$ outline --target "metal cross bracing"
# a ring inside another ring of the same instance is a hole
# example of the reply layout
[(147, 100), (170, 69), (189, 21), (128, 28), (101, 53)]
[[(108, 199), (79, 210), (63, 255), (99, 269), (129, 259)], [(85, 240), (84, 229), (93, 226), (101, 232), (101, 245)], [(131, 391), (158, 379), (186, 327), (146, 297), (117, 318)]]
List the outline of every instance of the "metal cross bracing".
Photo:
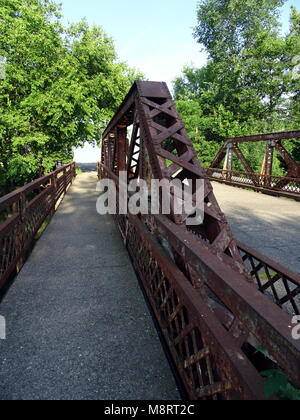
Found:
[[(243, 245), (236, 242), (214, 195), (212, 186), (205, 171), (201, 166), (194, 148), (165, 83), (136, 81), (104, 133), (102, 142), (101, 161), (98, 166), (99, 178), (109, 178), (114, 180), (118, 191), (126, 188), (119, 180), (119, 172), (126, 169), (128, 182), (133, 179), (143, 179), (149, 183), (153, 179), (179, 179), (182, 183), (203, 178), (205, 194), (205, 214), (202, 226), (186, 226), (187, 215), (148, 215), (116, 214), (115, 218), (137, 273), (142, 283), (184, 385), (191, 399), (264, 399), (264, 382), (260, 372), (269, 368), (280, 368), (300, 386), (300, 343), (292, 339), (291, 331), (291, 315), (299, 313), (300, 278)], [(263, 367), (258, 365), (253, 354), (260, 345), (270, 353), (270, 358), (263, 358)], [(277, 286), (282, 280), (284, 287), (283, 297)]]
[[(282, 143), (286, 141), (300, 138), (300, 129), (294, 131), (273, 133), (228, 139), (218, 152), (214, 160), (210, 166), (206, 171), (210, 179), (231, 185), (249, 188), (262, 193), (280, 196), (300, 200), (300, 163), (296, 162)], [(239, 145), (243, 143), (253, 143), (256, 142), (266, 142), (266, 149), (260, 174), (254, 173), (253, 169), (245, 157)], [(274, 155), (276, 150), (287, 166), (287, 172), (284, 177), (280, 177), (272, 175)], [(242, 165), (245, 171), (233, 171), (233, 159), (235, 156)], [(219, 168), (224, 160), (223, 169)]]

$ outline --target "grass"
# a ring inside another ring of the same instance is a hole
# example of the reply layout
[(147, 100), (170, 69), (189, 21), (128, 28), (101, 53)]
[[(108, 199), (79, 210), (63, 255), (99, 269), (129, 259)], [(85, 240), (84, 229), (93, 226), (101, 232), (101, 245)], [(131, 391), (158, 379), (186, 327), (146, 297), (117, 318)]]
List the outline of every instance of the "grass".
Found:
[(46, 229), (49, 224), (51, 220), (52, 216), (49, 215), (45, 220), (42, 225), (38, 231), (34, 240), (35, 242), (38, 241)]

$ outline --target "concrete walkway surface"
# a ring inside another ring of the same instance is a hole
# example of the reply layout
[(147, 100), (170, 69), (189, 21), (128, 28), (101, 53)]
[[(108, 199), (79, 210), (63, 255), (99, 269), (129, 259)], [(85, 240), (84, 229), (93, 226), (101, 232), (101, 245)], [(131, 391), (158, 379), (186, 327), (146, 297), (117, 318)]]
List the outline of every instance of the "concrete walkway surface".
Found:
[(96, 202), (98, 195), (96, 191), (97, 172), (85, 172), (77, 177), (47, 229), (38, 242), (23, 269), (0, 304), (0, 314), (6, 318), (7, 328), (7, 339), (0, 342), (0, 400), (7, 400), (75, 400), (107, 400), (152, 400), (177, 400), (179, 396), (173, 376), (127, 253), (112, 217), (97, 215)]

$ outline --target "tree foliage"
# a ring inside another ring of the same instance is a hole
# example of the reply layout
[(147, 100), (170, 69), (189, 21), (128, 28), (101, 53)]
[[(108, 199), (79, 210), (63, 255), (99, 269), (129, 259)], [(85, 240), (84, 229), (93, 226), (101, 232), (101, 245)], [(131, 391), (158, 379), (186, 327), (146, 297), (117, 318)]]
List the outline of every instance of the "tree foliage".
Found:
[(135, 78), (141, 77), (123, 63), (118, 61), (113, 42), (99, 26), (89, 27), (85, 21), (64, 28), (60, 22), (61, 17), (59, 7), (51, 0), (2, 0), (0, 6), (0, 56), (5, 57), (5, 78), (0, 79), (0, 183), (6, 190), (25, 183), (37, 176), (52, 169), (55, 160), (71, 161), (73, 147), (89, 142), (94, 143), (100, 141), (101, 131), (119, 104)]
[[(174, 92), (190, 135), (201, 152), (200, 158), (205, 166), (212, 162), (215, 152), (228, 137), (299, 128), (299, 88), (300, 78), (295, 77), (295, 57), (300, 54), (299, 14), (294, 6), (291, 11), (291, 25), (288, 35), (281, 35), (278, 17), (280, 8), (285, 1), (279, 0), (247, 0), (243, 2), (235, 0), (201, 0), (198, 7), (198, 25), (195, 29), (195, 37), (205, 48), (209, 56), (208, 64), (202, 68), (184, 67), (183, 74), (174, 81)], [(245, 144), (244, 151), (256, 171), (261, 167), (263, 152), (261, 144), (251, 145), (250, 151)], [(275, 172), (279, 175), (283, 173), (283, 167), (281, 159), (275, 159)], [(299, 155), (299, 145), (291, 144), (290, 149), (296, 159)], [(198, 117), (193, 119), (189, 118), (194, 109), (198, 109)]]
[(199, 2), (198, 11), (198, 25), (195, 29), (195, 36), (199, 43), (203, 44), (212, 59), (217, 61), (230, 60), (234, 61), (237, 57), (241, 55), (243, 50), (250, 48), (256, 40), (259, 33), (266, 31), (272, 35), (277, 34), (279, 13), (278, 8), (284, 4), (284, 0), (245, 0), (242, 2), (238, 0), (203, 0)]

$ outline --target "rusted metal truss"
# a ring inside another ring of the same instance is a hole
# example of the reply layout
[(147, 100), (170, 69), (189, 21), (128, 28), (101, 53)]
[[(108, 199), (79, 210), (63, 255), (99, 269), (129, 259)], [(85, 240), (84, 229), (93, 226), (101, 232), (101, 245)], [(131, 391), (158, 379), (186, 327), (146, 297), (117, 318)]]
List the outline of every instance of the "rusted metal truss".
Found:
[(71, 184), (76, 174), (75, 163), (71, 163), (53, 172), (46, 176), (36, 180), (29, 184), (7, 195), (0, 198), (0, 290), (13, 272), (21, 269), (25, 256), (38, 232), (47, 217), (55, 212), (55, 208), (58, 202), (67, 189)]
[[(119, 173), (125, 169), (127, 173), (127, 182), (133, 179), (143, 179), (149, 183), (151, 179), (180, 179), (182, 183), (203, 178), (205, 187), (205, 216), (202, 226), (186, 226), (186, 215), (141, 215), (123, 214), (118, 211), (115, 218), (137, 273), (142, 283), (190, 399), (264, 399), (264, 382), (260, 372), (269, 368), (281, 368), (300, 386), (300, 342), (293, 340), (291, 332), (292, 314), (299, 314), (300, 278), (292, 273), (235, 241), (225, 217), (217, 204), (210, 181), (199, 162), (194, 148), (165, 83), (137, 81), (133, 86), (103, 135), (101, 161), (98, 166), (99, 179), (110, 178), (115, 182), (117, 190), (122, 193), (127, 186), (119, 181)], [(256, 350), (260, 345), (269, 352), (270, 358), (256, 356)], [(284, 289), (280, 289), (282, 280)]]
[[(228, 139), (219, 151), (211, 165), (206, 171), (210, 179), (236, 186), (251, 188), (256, 191), (268, 194), (287, 197), (300, 201), (300, 164), (295, 161), (281, 142), (300, 138), (300, 130), (284, 132), (250, 136)], [(254, 173), (249, 163), (240, 149), (239, 145), (240, 143), (266, 142), (266, 149), (262, 165), (262, 169), (260, 174)], [(277, 151), (287, 166), (287, 173), (285, 177), (280, 177), (272, 175), (274, 153), (275, 149)], [(245, 171), (233, 171), (233, 159), (235, 155), (242, 165)], [(220, 169), (220, 165), (224, 161), (223, 169)]]

